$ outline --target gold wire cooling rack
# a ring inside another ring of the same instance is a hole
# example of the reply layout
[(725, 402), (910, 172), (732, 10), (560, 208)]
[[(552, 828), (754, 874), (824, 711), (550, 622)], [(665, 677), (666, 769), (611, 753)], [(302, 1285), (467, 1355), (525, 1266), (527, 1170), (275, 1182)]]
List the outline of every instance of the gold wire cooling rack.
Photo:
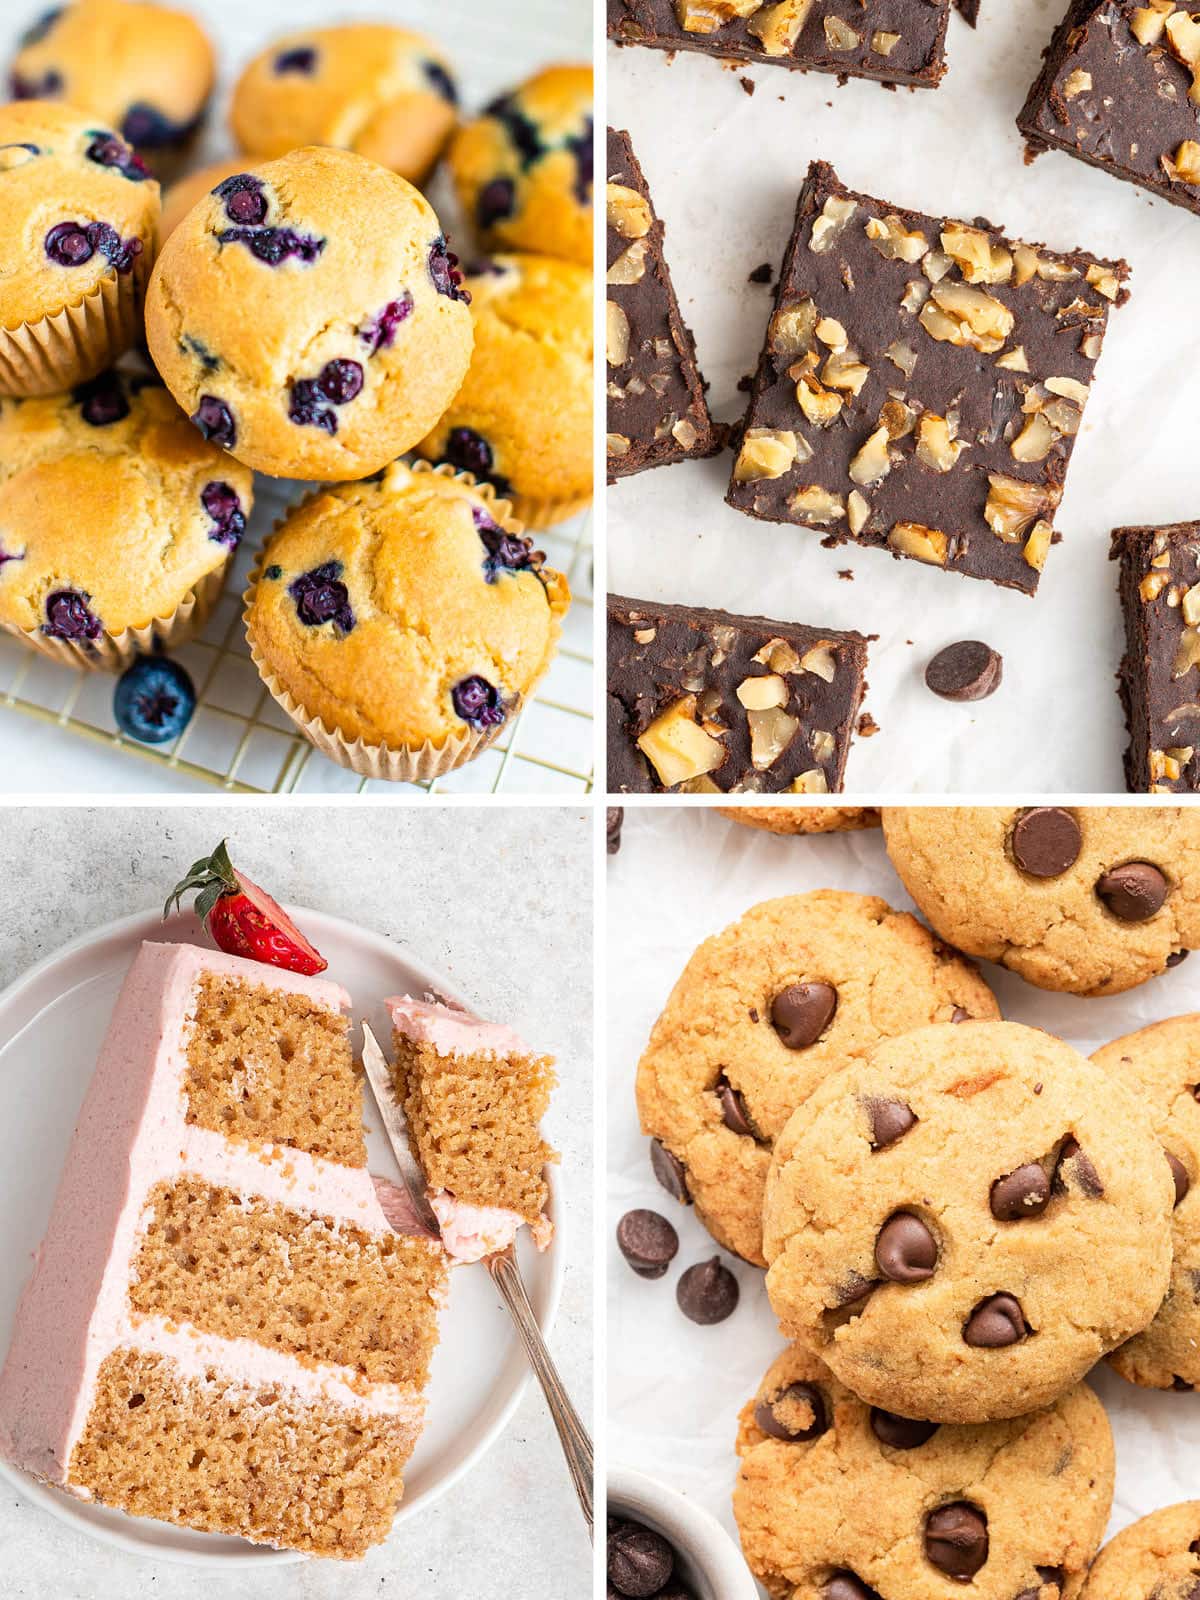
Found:
[(112, 714), (114, 677), (63, 667), (0, 635), (0, 709), (20, 713), (225, 792), (293, 794), (425, 791), (429, 793), (590, 793), (593, 778), (591, 513), (534, 538), (552, 565), (567, 574), (573, 595), (559, 653), (538, 691), (494, 745), (468, 766), (424, 784), (398, 785), (361, 778), (330, 761), (308, 744), (262, 686), (245, 643), (240, 599), (257, 547), (291, 498), (282, 486), (258, 479), (255, 510), (220, 603), (201, 636), (173, 654), (191, 675), (197, 694), (196, 714), (176, 740), (160, 746), (145, 745), (122, 734)]

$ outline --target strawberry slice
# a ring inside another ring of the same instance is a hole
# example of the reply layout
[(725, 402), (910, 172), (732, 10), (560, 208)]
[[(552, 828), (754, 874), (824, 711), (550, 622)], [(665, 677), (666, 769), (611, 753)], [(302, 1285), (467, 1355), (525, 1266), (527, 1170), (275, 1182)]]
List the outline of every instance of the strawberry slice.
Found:
[(225, 840), (210, 856), (197, 861), (170, 894), (164, 908), (164, 917), (180, 905), (184, 894), (197, 890), (194, 908), (216, 944), (224, 952), (307, 975), (316, 975), (329, 965), (272, 897), (232, 866)]

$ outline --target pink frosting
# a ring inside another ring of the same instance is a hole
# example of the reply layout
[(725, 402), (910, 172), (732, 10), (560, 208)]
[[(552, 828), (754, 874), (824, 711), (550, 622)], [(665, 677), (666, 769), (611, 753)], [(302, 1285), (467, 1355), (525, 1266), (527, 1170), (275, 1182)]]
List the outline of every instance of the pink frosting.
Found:
[(507, 1248), (515, 1239), (524, 1219), (513, 1211), (498, 1207), (480, 1206), (457, 1200), (446, 1190), (430, 1193), (430, 1203), (439, 1222), (443, 1244), (453, 1264), (459, 1265), (477, 1262), (486, 1256)]
[(246, 1339), (226, 1340), (158, 1319), (131, 1316), (126, 1293), (153, 1185), (188, 1174), (246, 1196), (282, 1203), (378, 1234), (389, 1229), (370, 1174), (282, 1146), (252, 1148), (185, 1121), (186, 1026), (196, 982), (203, 973), (217, 973), (306, 996), (333, 1011), (349, 1010), (349, 995), (339, 985), (188, 946), (144, 943), (124, 983), (74, 1132), (49, 1224), (18, 1307), (12, 1340), (0, 1380), (0, 1452), (37, 1476), (71, 1488), (70, 1455), (86, 1424), (100, 1364), (113, 1349), (130, 1347), (167, 1354), (195, 1377), (212, 1368), (236, 1385), (282, 1384), (301, 1397), (420, 1420), (420, 1394), (394, 1385), (367, 1385), (353, 1369), (304, 1362)]

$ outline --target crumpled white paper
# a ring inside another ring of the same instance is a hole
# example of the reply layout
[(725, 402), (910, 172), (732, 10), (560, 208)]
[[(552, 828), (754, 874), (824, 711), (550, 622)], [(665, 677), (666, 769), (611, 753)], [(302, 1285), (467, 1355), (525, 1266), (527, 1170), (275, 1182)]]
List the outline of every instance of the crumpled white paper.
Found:
[[(1108, 540), (1113, 526), (1200, 518), (1194, 458), (1196, 311), (1192, 286), (1200, 273), (1200, 219), (1057, 152), (1026, 168), (1015, 119), (1067, 0), (984, 0), (978, 32), (951, 17), (948, 74), (937, 91), (896, 91), (763, 65), (729, 71), (696, 54), (609, 47), (609, 121), (629, 130), (666, 230), (666, 252), (685, 317), (693, 327), (715, 417), (732, 422), (745, 412), (737, 378), (754, 370), (772, 303), (772, 290), (746, 283), (749, 272), (764, 261), (777, 273), (807, 166), (814, 157), (832, 161), (846, 185), (933, 215), (987, 217), (1016, 237), (1128, 259), (1133, 269), (1131, 302), (1113, 318), (1057, 521), (1064, 540), (1052, 549), (1035, 599), (850, 544), (823, 550), (818, 532), (752, 520), (723, 504), (732, 455), (642, 473), (609, 490), (609, 589), (638, 598), (687, 602), (881, 635), (871, 648), (867, 707), (883, 732), (854, 746), (847, 771), (846, 792), (1121, 792), (1124, 728), (1113, 679), (1124, 643)], [(982, 638), (1004, 654), (1004, 683), (994, 696), (973, 706), (940, 703), (922, 685), (923, 667), (937, 648), (961, 638)]]
[[(609, 1457), (614, 1462), (647, 1471), (706, 1506), (731, 1533), (737, 1414), (784, 1343), (766, 1298), (762, 1272), (720, 1250), (689, 1209), (674, 1203), (653, 1177), (632, 1091), (637, 1060), (671, 988), (696, 945), (763, 899), (825, 887), (880, 895), (895, 907), (915, 909), (887, 860), (880, 831), (788, 838), (746, 830), (708, 809), (654, 806), (627, 808), (621, 852), (608, 863), (608, 1350)], [(1130, 1385), (1102, 1365), (1090, 1378), (1107, 1407), (1116, 1440), (1117, 1480), (1110, 1534), (1155, 1508), (1197, 1496), (1200, 1394), (1149, 1391)], [(1121, 997), (1085, 999), (1039, 991), (1000, 967), (981, 965), (1006, 1018), (1049, 1030), (1088, 1055), (1105, 1042), (1165, 1017), (1200, 1009), (1200, 955)], [(644, 1282), (627, 1267), (615, 1244), (616, 1225), (624, 1211), (643, 1205), (668, 1216), (680, 1234), (680, 1252), (665, 1279)], [(721, 1325), (702, 1329), (685, 1319), (676, 1306), (675, 1287), (682, 1269), (719, 1253), (740, 1281), (738, 1311)]]

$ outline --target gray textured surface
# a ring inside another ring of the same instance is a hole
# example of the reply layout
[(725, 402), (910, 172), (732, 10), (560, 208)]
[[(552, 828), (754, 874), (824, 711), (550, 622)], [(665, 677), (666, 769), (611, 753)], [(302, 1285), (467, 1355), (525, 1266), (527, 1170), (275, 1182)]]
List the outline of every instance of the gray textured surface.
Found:
[[(404, 943), (450, 976), (484, 1013), (501, 1016), (557, 1056), (561, 1082), (547, 1127), (563, 1156), (563, 1191), (572, 1253), (551, 1349), (583, 1414), (591, 1413), (591, 1017), (592, 1003), (591, 818), (575, 808), (280, 807), (243, 805), (187, 808), (7, 809), (3, 817), (7, 860), (20, 865), (0, 895), (0, 987), (70, 938), (120, 916), (159, 905), (182, 870), (227, 834), (236, 863), (281, 899), (341, 915)], [(367, 1600), (572, 1600), (590, 1593), (590, 1557), (583, 1526), (539, 1391), (530, 1390), (504, 1437), (479, 1466), (414, 1524), (406, 1525), (361, 1564), (311, 1562), (262, 1575), (150, 1563), (94, 1542), (0, 1487), (0, 1596), (5, 1600), (142, 1600)]]

